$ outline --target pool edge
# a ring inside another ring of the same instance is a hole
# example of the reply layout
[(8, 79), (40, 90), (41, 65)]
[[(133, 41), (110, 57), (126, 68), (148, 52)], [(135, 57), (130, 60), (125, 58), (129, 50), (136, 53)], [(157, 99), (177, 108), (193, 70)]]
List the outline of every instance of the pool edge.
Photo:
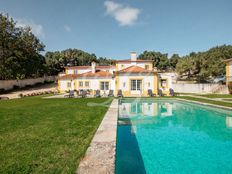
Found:
[(218, 108), (219, 109), (223, 109), (227, 110), (232, 111), (232, 108), (230, 107), (218, 105), (209, 103), (199, 102), (201, 101), (196, 101), (185, 99), (178, 98), (174, 98), (175, 100), (184, 101), (191, 103), (200, 104), (207, 106), (211, 106), (212, 108), (212, 106)]
[(81, 161), (76, 172), (76, 173), (81, 174), (87, 174), (106, 173), (113, 174), (115, 173), (115, 169), (116, 147), (116, 138), (117, 130), (118, 108), (118, 99), (114, 99), (111, 104), (103, 119), (94, 136), (86, 152), (84, 157)]

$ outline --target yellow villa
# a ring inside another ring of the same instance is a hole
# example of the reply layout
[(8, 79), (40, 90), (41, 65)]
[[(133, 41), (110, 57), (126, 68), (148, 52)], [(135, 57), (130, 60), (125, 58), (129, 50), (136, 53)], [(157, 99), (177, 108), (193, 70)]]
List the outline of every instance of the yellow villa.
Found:
[(102, 96), (108, 95), (110, 91), (113, 92), (114, 96), (117, 96), (119, 91), (121, 91), (124, 97), (145, 97), (151, 94), (158, 95), (158, 90), (164, 94), (169, 96), (169, 89), (172, 88), (172, 80), (171, 76), (165, 75), (161, 73), (158, 73), (157, 69), (153, 65), (153, 60), (141, 60), (137, 59), (136, 52), (131, 52), (130, 59), (124, 60), (117, 60), (115, 66), (99, 66), (94, 62), (92, 62), (91, 66), (71, 66), (65, 67), (65, 73), (60, 73), (58, 81), (58, 88), (59, 92), (66, 92), (70, 90), (82, 91), (83, 90), (88, 91), (89, 95), (94, 95), (98, 90)]
[(226, 66), (226, 83), (229, 89), (230, 94), (232, 94), (232, 58), (230, 59), (225, 60)]

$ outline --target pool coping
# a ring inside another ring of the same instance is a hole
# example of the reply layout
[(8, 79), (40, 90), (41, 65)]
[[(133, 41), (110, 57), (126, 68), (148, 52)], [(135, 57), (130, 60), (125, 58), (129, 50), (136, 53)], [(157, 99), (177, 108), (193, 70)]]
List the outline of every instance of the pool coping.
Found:
[(198, 101), (188, 100), (188, 99), (174, 98), (176, 100), (189, 102), (190, 103), (201, 104), (205, 106), (212, 106), (220, 109), (224, 109), (227, 110), (232, 111), (232, 108), (231, 107), (216, 105), (217, 104), (206, 103)]
[(94, 136), (86, 152), (84, 157), (81, 161), (77, 170), (76, 173), (81, 174), (96, 174), (101, 173), (114, 174), (115, 172), (115, 165), (116, 143), (117, 124), (118, 114), (118, 99), (114, 99), (111, 104), (103, 119)]
[[(227, 110), (232, 111), (232, 107), (223, 106), (215, 104), (207, 103), (198, 101), (188, 100), (190, 99), (175, 98), (177, 97), (169, 98), (147, 98), (143, 97), (145, 98), (140, 98), (138, 99), (147, 100), (154, 100), (158, 101), (158, 100), (162, 101), (163, 99), (163, 101), (168, 100), (176, 100), (183, 101), (191, 103), (200, 104), (207, 106), (212, 106), (220, 109), (224, 109)], [(137, 99), (138, 98), (121, 98), (127, 100)]]

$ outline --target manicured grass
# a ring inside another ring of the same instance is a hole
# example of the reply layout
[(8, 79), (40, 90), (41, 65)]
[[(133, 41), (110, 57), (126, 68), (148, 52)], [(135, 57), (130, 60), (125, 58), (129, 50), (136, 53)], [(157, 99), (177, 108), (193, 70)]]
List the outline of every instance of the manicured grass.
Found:
[(222, 106), (231, 107), (232, 107), (232, 103), (222, 101), (218, 101), (207, 99), (199, 98), (195, 97), (197, 98), (189, 96), (188, 96), (178, 96), (177, 98), (187, 99), (188, 100), (199, 101), (200, 102), (213, 104)]
[[(111, 103), (112, 99), (97, 98), (87, 99), (43, 99), (40, 97), (29, 97), (27, 98), (4, 101), (0, 101), (0, 162), (0, 173), (75, 173), (79, 163), (84, 154), (110, 103)], [(97, 105), (89, 105), (89, 103), (97, 103)]]
[(222, 100), (228, 101), (232, 101), (232, 98), (227, 98), (225, 99)]
[(232, 95), (230, 94), (202, 94), (204, 95), (199, 95), (197, 96), (201, 96), (209, 98), (232, 98)]

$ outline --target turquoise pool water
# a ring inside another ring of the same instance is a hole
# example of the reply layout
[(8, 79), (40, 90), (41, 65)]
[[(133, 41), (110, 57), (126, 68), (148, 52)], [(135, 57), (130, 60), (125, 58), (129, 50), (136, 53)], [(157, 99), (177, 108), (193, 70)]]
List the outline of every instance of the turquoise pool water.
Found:
[(168, 173), (213, 173), (217, 174), (222, 173), (232, 173), (232, 112), (196, 104), (180, 102), (175, 100), (171, 101), (131, 100), (121, 100), (119, 104), (119, 112), (117, 136), (116, 159), (116, 174), (126, 174), (145, 173), (152, 174), (159, 173), (163, 174)]

